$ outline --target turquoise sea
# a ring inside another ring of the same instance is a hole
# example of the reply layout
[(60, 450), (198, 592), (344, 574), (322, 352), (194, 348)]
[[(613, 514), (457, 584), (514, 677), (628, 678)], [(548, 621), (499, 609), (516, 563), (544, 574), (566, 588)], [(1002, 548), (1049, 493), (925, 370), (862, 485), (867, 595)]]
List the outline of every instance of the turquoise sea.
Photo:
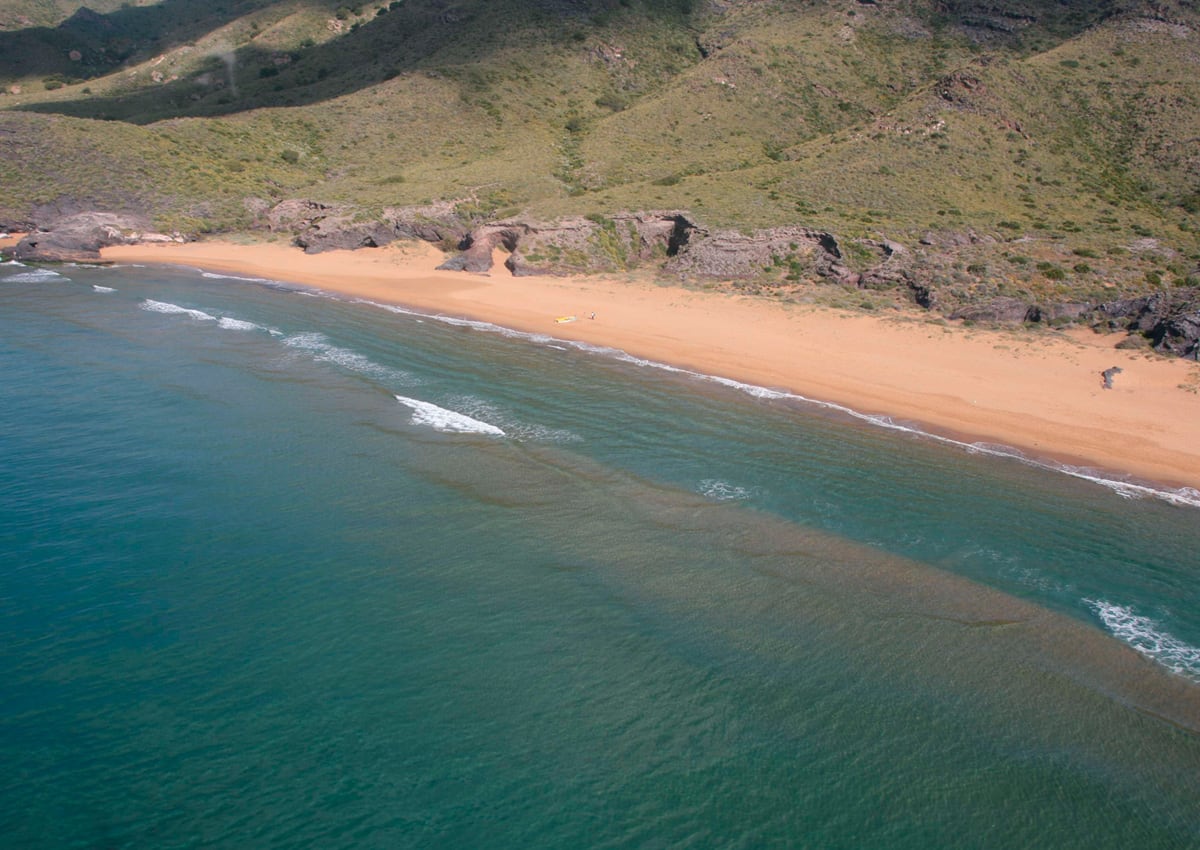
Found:
[(323, 296), (283, 285), (166, 268), (29, 268), (0, 267), (0, 848), (119, 848), (1200, 848), (1200, 493), (1155, 491), (923, 436), (915, 428), (542, 337)]

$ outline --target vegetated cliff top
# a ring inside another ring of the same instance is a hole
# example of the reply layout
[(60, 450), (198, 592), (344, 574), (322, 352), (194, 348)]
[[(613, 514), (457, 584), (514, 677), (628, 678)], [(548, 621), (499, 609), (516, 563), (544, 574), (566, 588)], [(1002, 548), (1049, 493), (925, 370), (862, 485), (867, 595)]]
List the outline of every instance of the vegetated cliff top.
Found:
[[(1042, 280), (1047, 287), (1101, 287), (1100, 273), (1149, 239), (1159, 253), (1124, 274), (1187, 282), (1200, 248), (1200, 16), (1191, 0), (1027, 0), (1001, 4), (979, 0), (332, 0), (174, 0), (138, 4), (0, 1), (0, 223), (29, 221), (71, 204), (148, 211), (163, 225), (197, 230), (247, 227), (263, 204), (294, 196), (354, 204), (364, 210), (467, 198), (474, 216), (557, 216), (652, 208), (685, 210), (710, 227), (756, 228), (797, 223), (829, 230), (851, 245), (858, 238), (1009, 246), (1015, 240), (1057, 244), (1065, 256), (1106, 259), (1067, 265), (1068, 277)], [(981, 249), (974, 265), (996, 267), (1000, 253), (1043, 263), (1037, 249)], [(981, 274), (950, 268), (967, 292)], [(1022, 278), (1020, 261), (1004, 272)]]

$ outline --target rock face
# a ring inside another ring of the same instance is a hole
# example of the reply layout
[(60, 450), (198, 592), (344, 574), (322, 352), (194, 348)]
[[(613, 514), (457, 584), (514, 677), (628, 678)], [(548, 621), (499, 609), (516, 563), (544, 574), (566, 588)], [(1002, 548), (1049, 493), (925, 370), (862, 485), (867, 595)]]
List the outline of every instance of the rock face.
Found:
[(353, 206), (302, 199), (289, 199), (278, 204), (266, 215), (270, 231), (294, 234), (293, 242), (307, 253), (317, 253), (329, 250), (381, 247), (397, 239), (418, 239), (433, 242), (461, 242), (469, 231), (469, 226), (458, 216), (452, 203), (448, 202), (433, 205), (385, 209), (381, 218), (362, 219)]
[(147, 231), (145, 220), (135, 216), (96, 212), (83, 212), (57, 219), (24, 237), (16, 246), (13, 253), (14, 258), (23, 262), (78, 262), (93, 263), (101, 261), (100, 248), (114, 245), (162, 241), (186, 241), (180, 234), (164, 234)]
[(580, 273), (626, 269), (656, 257), (664, 258), (675, 256), (689, 241), (698, 228), (681, 213), (670, 211), (617, 213), (611, 217), (570, 217), (551, 222), (516, 219), (486, 224), (476, 228), (465, 238), (462, 252), (446, 261), (440, 268), (484, 272), (491, 268), (494, 249), (501, 248), (510, 253), (504, 264), (515, 275)]
[(1091, 313), (1098, 324), (1113, 329), (1139, 333), (1149, 340), (1156, 350), (1200, 360), (1200, 293), (1194, 291), (1182, 292), (1177, 290), (1138, 298), (1116, 300), (1098, 305)]
[(836, 239), (832, 234), (803, 227), (780, 227), (756, 231), (749, 234), (734, 230), (704, 231), (697, 228), (666, 264), (665, 270), (683, 276), (743, 279), (753, 277), (774, 266), (785, 265), (798, 271), (802, 269), (842, 284), (858, 286), (861, 276), (847, 268)]
[(1035, 322), (1041, 319), (1041, 311), (1037, 306), (1016, 298), (997, 298), (985, 303), (966, 306), (952, 313), (949, 318), (963, 320), (1006, 323)]

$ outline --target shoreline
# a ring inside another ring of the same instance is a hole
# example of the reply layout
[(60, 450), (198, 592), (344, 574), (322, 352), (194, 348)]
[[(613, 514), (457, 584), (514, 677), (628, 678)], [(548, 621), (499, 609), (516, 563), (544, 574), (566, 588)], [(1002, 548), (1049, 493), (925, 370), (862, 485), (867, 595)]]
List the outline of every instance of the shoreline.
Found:
[[(934, 438), (963, 443), (997, 444), (1019, 450), (1029, 462), (1093, 470), (1116, 482), (1127, 476), (1169, 488), (1200, 487), (1200, 366), (1114, 347), (1123, 335), (1099, 335), (1087, 330), (1054, 333), (966, 328), (915, 314), (870, 315), (662, 285), (641, 277), (511, 277), (499, 257), (490, 275), (436, 270), (444, 255), (434, 247), (419, 242), (308, 255), (291, 246), (211, 241), (110, 247), (101, 252), (106, 262), (178, 264), (220, 273), (294, 283), (342, 295), (491, 323), (505, 328), (625, 351), (634, 357), (750, 385), (786, 391), (818, 403), (847, 408), (864, 417), (881, 416), (917, 424)], [(1103, 389), (1101, 371), (1119, 365), (1113, 389)]]

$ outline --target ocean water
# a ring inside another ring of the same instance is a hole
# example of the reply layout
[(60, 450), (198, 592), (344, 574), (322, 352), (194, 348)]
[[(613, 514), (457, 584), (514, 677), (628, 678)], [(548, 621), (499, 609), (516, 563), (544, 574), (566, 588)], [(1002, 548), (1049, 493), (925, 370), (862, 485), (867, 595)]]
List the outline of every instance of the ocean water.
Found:
[(1196, 492), (1165, 492), (926, 437), (907, 426), (536, 336), (304, 292), (284, 285), (160, 268), (0, 268), (0, 848), (805, 847), (1183, 848), (1200, 846), (1200, 507)]

